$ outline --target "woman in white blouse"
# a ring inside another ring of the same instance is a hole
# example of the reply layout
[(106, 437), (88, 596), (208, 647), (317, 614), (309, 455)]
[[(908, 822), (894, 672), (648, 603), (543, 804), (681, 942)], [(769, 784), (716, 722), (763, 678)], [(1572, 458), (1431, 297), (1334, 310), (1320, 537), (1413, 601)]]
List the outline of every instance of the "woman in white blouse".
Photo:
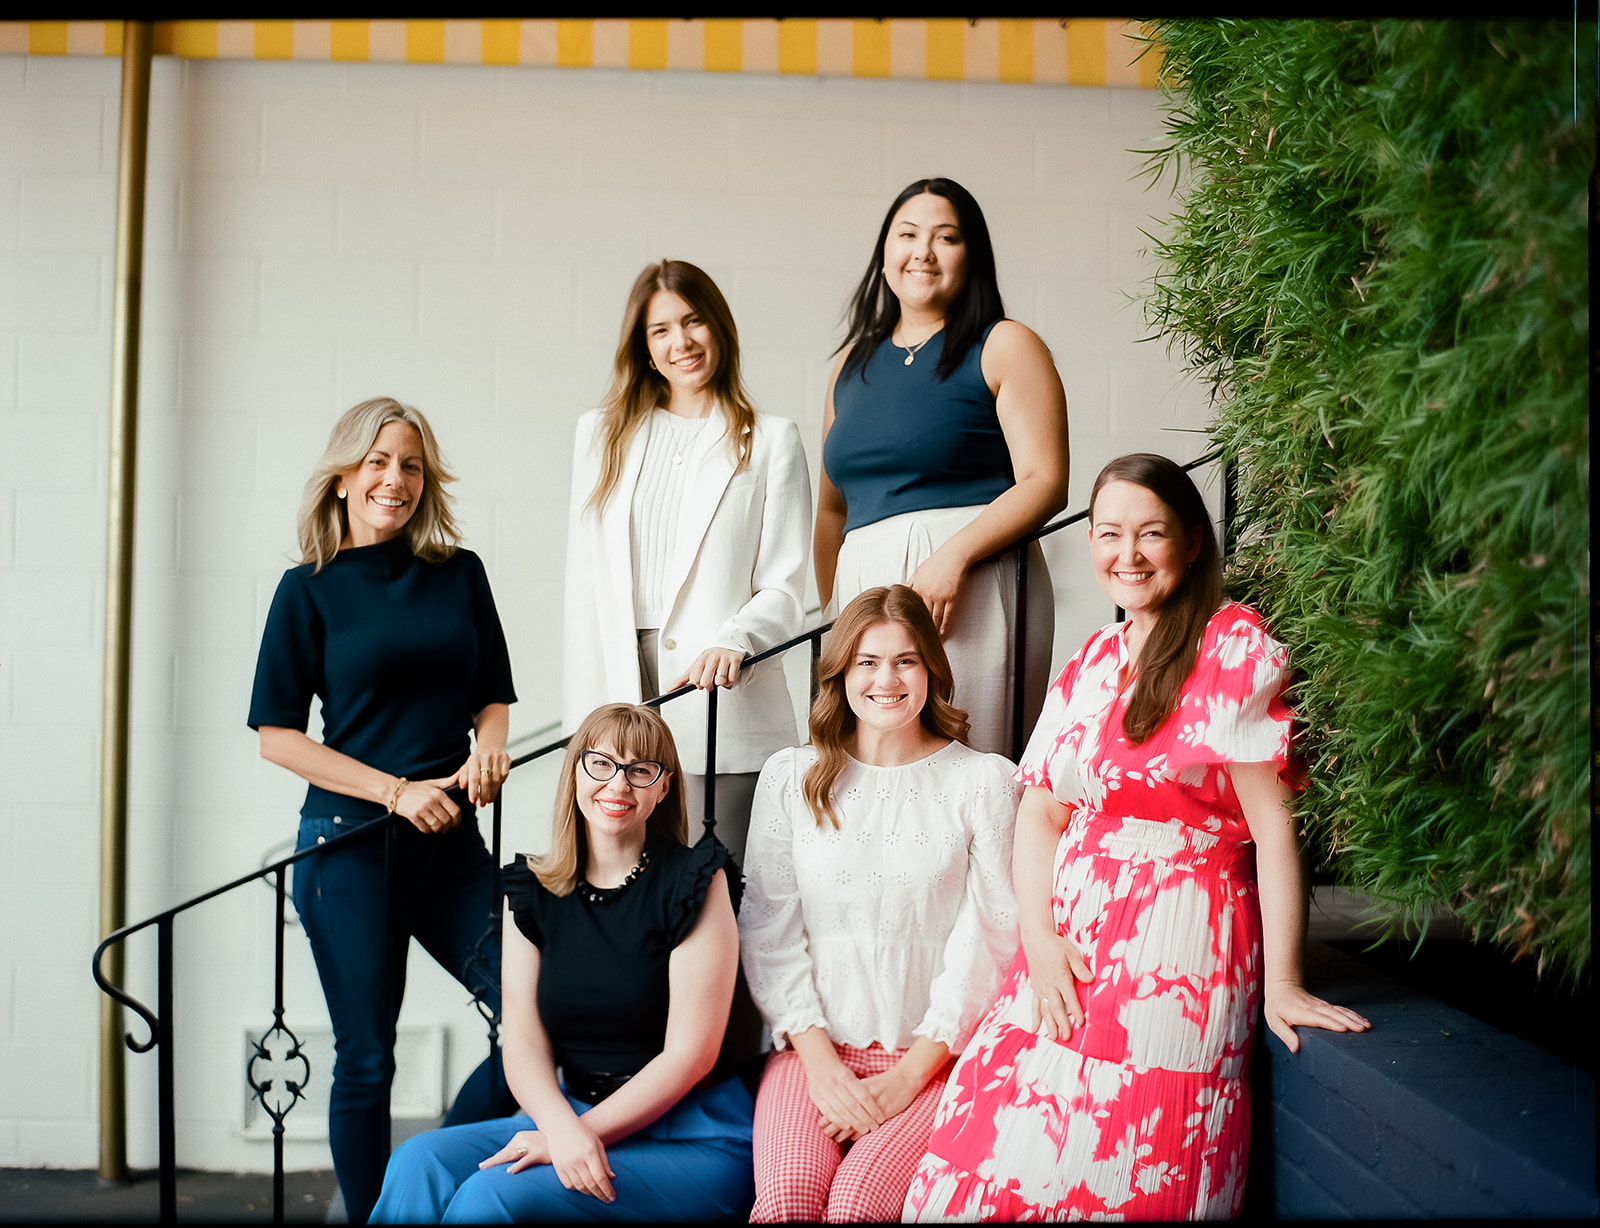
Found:
[[(755, 779), (768, 754), (797, 740), (793, 705), (780, 661), (767, 662), (741, 674), (741, 660), (800, 632), (810, 536), (811, 495), (804, 449), (795, 423), (756, 411), (742, 383), (737, 330), (725, 298), (706, 272), (687, 262), (668, 260), (644, 268), (629, 294), (606, 402), (578, 423), (569, 520), (564, 608), (563, 705), (568, 730), (602, 702), (637, 703), (683, 685), (731, 688), (719, 702), (715, 820), (717, 836), (741, 860)], [(691, 824), (703, 814), (707, 705), (682, 698), (661, 707), (685, 764), (684, 783)]]
[(743, 965), (752, 995), (772, 1031), (774, 1049), (759, 1086), (754, 1129), (756, 1200), (751, 1221), (895, 1221), (933, 1121), (945, 1070), (972, 1032), (1015, 947), (1017, 923), (1009, 871), (1017, 794), (1010, 761), (966, 746), (968, 718), (950, 704), (952, 673), (930, 614), (914, 590), (897, 584), (863, 591), (839, 616), (820, 661), (808, 746), (777, 752), (763, 768), (752, 814), (740, 926)]

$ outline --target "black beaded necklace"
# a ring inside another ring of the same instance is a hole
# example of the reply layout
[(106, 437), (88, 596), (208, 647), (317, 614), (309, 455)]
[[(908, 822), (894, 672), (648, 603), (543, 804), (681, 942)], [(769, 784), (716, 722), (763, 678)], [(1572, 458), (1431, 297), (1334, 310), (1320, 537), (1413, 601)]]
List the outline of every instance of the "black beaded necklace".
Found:
[(625, 891), (641, 874), (650, 861), (650, 849), (647, 843), (642, 849), (638, 862), (620, 884), (607, 888), (594, 887), (585, 880), (580, 889), (584, 897), (591, 903), (602, 903), (610, 901)]

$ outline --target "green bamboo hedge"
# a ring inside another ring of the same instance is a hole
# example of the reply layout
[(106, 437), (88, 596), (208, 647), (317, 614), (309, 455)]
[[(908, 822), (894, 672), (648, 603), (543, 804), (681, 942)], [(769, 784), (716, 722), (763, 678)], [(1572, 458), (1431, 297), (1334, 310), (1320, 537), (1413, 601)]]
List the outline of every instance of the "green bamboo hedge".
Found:
[(1152, 174), (1177, 173), (1180, 205), (1148, 302), (1149, 319), (1215, 387), (1214, 435), (1237, 466), (1240, 549), (1230, 565), (1229, 590), (1262, 608), (1301, 670), (1295, 695), (1312, 772), (1300, 807), (1320, 856), (1349, 884), (1400, 904), (1405, 918), (1442, 904), (1457, 910), (1478, 936), (1574, 977), (1590, 963), (1590, 705), (1588, 228), (1594, 149), (1594, 23), (1159, 21), (1152, 30), (1166, 57), (1168, 146), (1151, 158)]

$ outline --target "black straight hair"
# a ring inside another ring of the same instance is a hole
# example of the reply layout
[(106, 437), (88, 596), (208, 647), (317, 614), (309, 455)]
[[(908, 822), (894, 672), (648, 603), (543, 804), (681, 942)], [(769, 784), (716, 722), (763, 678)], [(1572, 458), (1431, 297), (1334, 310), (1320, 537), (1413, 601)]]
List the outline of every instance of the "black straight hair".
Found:
[(847, 337), (833, 353), (848, 353), (839, 378), (847, 378), (861, 370), (880, 344), (891, 335), (902, 314), (899, 301), (886, 284), (882, 268), (887, 236), (897, 212), (909, 199), (924, 193), (932, 193), (951, 202), (966, 250), (966, 282), (946, 312), (942, 352), (934, 373), (940, 381), (947, 379), (963, 361), (969, 348), (989, 325), (1006, 315), (998, 285), (992, 241), (982, 212), (974, 197), (957, 182), (940, 177), (914, 181), (897, 196), (885, 216), (866, 272), (846, 308)]

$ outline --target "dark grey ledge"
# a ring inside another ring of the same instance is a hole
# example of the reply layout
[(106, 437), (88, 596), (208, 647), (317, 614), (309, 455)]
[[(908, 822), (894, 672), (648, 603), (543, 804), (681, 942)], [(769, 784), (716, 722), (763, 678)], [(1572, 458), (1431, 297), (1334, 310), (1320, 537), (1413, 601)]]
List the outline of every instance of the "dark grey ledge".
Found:
[(1355, 1008), (1373, 1021), (1373, 1030), (1363, 1034), (1300, 1029), (1300, 1053), (1293, 1054), (1268, 1032), (1266, 1046), (1271, 1075), (1271, 1175), (1274, 1208), (1279, 1218), (1594, 1217), (1600, 1213), (1596, 1187), (1595, 1087), (1592, 1075), (1379, 973), (1322, 943), (1310, 943), (1307, 958), (1307, 983), (1329, 1000)]

